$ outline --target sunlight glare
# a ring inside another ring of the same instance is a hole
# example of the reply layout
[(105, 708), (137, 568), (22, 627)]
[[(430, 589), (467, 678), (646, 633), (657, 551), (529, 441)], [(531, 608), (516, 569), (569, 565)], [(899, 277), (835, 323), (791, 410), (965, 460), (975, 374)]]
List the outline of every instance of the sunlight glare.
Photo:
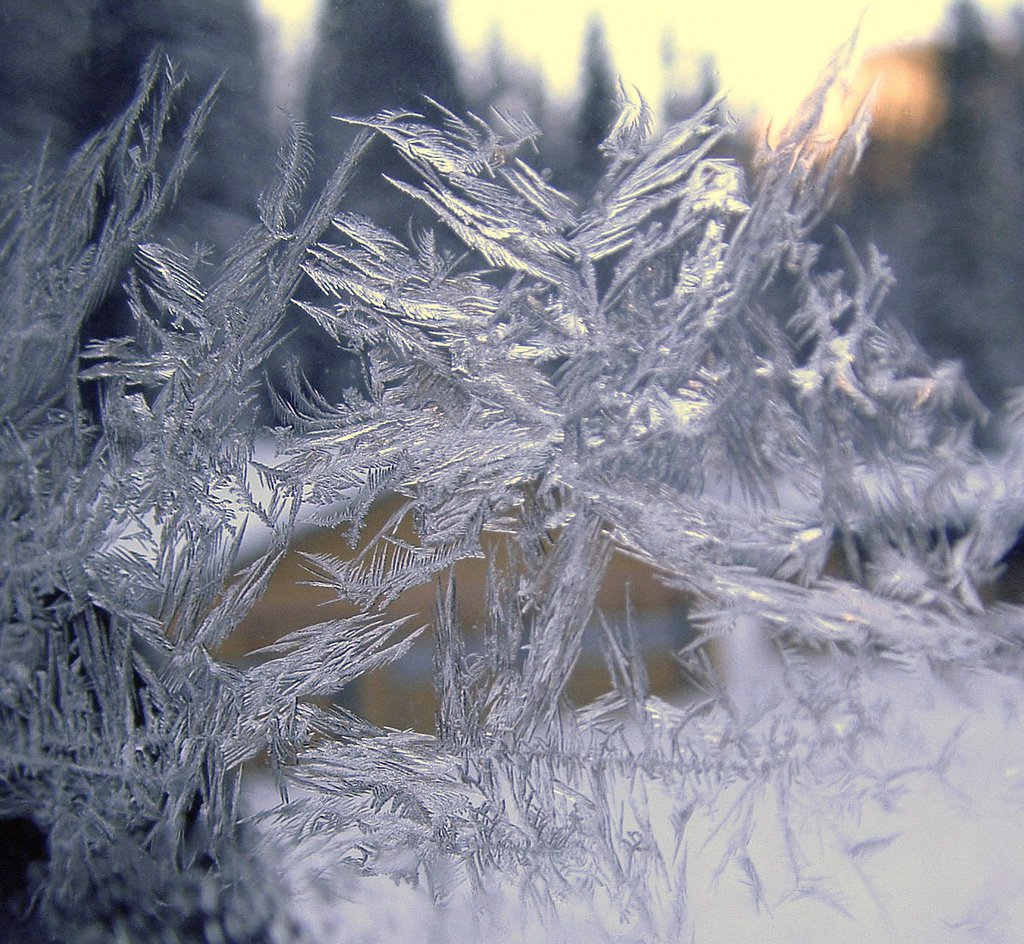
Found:
[(269, 94), (274, 107), (273, 120), (278, 131), (283, 131), (293, 119), (302, 115), (303, 91), (310, 64), (315, 37), (315, 29), (322, 0), (254, 0), (263, 30), (264, 55), (269, 67)]

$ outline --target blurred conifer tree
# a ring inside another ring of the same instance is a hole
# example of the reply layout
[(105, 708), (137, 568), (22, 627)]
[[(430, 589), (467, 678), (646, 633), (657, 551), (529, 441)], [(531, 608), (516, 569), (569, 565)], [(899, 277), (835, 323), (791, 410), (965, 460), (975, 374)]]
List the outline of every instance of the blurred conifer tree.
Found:
[(71, 0), (57, 4), (40, 4), (26, 0), (4, 0), (0, 5), (0, 24), (7, 39), (0, 53), (0, 79), (5, 91), (0, 107), (0, 161), (15, 162), (35, 154), (41, 138), (47, 135), (52, 156), (58, 160), (115, 117), (134, 93), (140, 67), (154, 47), (168, 54), (190, 78), (188, 95), (179, 112), (187, 116), (207, 88), (220, 81), (215, 115), (170, 229), (184, 233), (202, 230), (221, 248), (232, 244), (255, 217), (254, 195), (273, 174), (275, 146), (269, 130), (258, 26), (248, 0)]
[(598, 179), (603, 169), (603, 161), (599, 146), (608, 134), (617, 114), (616, 99), (616, 82), (601, 19), (594, 15), (588, 23), (584, 44), (582, 67), (582, 96), (576, 121), (575, 135), (577, 187), (588, 190)]
[[(875, 241), (891, 259), (900, 276), (892, 292), (892, 308), (933, 356), (961, 360), (974, 387), (989, 407), (998, 407), (1009, 389), (1024, 384), (1024, 315), (1024, 222), (1018, 209), (1024, 202), (1024, 73), (1020, 49), (1011, 52), (993, 42), (981, 11), (972, 0), (959, 0), (949, 9), (950, 39), (938, 49), (939, 76), (945, 102), (945, 116), (935, 135), (921, 146), (905, 181), (877, 175), (861, 175), (838, 218), (842, 226), (859, 239)], [(873, 151), (885, 143), (869, 144), (868, 165)]]
[[(306, 114), (317, 157), (316, 180), (326, 179), (353, 135), (352, 128), (338, 121), (334, 117), (367, 117), (385, 108), (422, 109), (426, 95), (457, 112), (463, 107), (452, 54), (442, 27), (440, 10), (433, 4), (416, 0), (390, 0), (386, 4), (371, 0), (325, 0), (316, 32), (318, 43), (311, 69)], [(393, 220), (389, 211), (408, 213), (394, 190), (384, 183), (368, 189), (363, 210), (384, 208), (386, 217)], [(378, 167), (385, 173), (398, 173), (403, 166), (391, 155)], [(375, 158), (384, 161), (384, 149), (379, 148)]]

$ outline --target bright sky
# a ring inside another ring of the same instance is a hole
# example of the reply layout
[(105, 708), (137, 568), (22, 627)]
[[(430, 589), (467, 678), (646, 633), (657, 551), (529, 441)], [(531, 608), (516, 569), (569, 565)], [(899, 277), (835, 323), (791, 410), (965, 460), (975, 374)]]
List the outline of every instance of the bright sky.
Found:
[[(734, 104), (742, 110), (755, 105), (771, 114), (788, 114), (812, 87), (832, 52), (851, 36), (863, 12), (859, 49), (932, 37), (943, 22), (947, 0), (804, 0), (480, 0), (447, 0), (451, 33), (461, 49), (480, 57), (497, 23), (508, 47), (519, 57), (539, 65), (556, 91), (573, 94), (579, 81), (583, 26), (594, 11), (602, 16), (615, 67), (625, 81), (638, 87), (653, 103), (662, 100), (663, 73), (659, 52), (665, 28), (670, 28), (683, 56), (712, 51), (722, 84), (731, 91)], [(984, 0), (983, 7), (999, 14), (1009, 7), (1009, 0)]]
[[(574, 95), (579, 78), (584, 27), (592, 12), (602, 15), (615, 69), (653, 103), (661, 102), (663, 85), (660, 51), (666, 27), (672, 31), (680, 55), (695, 57), (708, 50), (713, 53), (722, 85), (731, 91), (733, 104), (740, 112), (755, 107), (763, 113), (786, 118), (813, 85), (832, 52), (850, 36), (864, 13), (859, 51), (893, 43), (920, 40), (934, 35), (943, 23), (947, 0), (773, 0), (440, 0), (448, 15), (448, 29), (462, 55), (462, 66), (470, 76), (479, 66), (496, 25), (512, 55), (539, 66), (555, 94)], [(257, 0), (258, 4), (281, 19), (283, 40), (299, 41), (319, 0)], [(1011, 0), (981, 0), (984, 8), (1000, 15), (1011, 5)]]

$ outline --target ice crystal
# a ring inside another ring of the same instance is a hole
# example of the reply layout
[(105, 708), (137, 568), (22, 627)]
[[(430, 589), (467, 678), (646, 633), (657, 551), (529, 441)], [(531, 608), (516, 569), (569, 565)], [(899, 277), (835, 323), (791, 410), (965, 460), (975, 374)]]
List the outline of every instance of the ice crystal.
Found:
[[(763, 145), (751, 179), (718, 155), (720, 102), (655, 136), (643, 104), (627, 102), (602, 149), (607, 171), (580, 207), (528, 163), (536, 127), (515, 116), (462, 119), (433, 103), (351, 121), (365, 130), (323, 194), (302, 211), (308, 150), (298, 129), (282, 147), (280, 179), (259, 199), (259, 224), (213, 269), (159, 240), (153, 225), (184, 174), (209, 104), (197, 112), (176, 151), (162, 140), (178, 80), (155, 59), (125, 116), (85, 146), (63, 177), (23, 180), (4, 196), (2, 387), (0, 810), (8, 837), (30, 838), (6, 895), (11, 933), (67, 940), (647, 940), (1010, 940), (1024, 927), (1021, 858), (1020, 610), (986, 604), (984, 591), (1024, 520), (1019, 446), (994, 459), (972, 445), (980, 410), (954, 364), (932, 364), (882, 309), (890, 275), (878, 253), (849, 250), (843, 271), (823, 268), (813, 231), (863, 144), (863, 118), (827, 150), (812, 145), (826, 93), (817, 93), (775, 146)], [(238, 667), (218, 660), (217, 649), (264, 590), (301, 518), (347, 529), (355, 556), (310, 555), (311, 578), (359, 610), (288, 634)], [(623, 552), (644, 560), (691, 599), (698, 641), (674, 657), (698, 694), (671, 704), (651, 693), (636, 625), (608, 620), (595, 603), (611, 556)], [(286, 321), (306, 316), (351, 349), (363, 365), (362, 385), (328, 403), (298, 377), (276, 393), (277, 454), (256, 460), (255, 388)], [(434, 735), (380, 728), (336, 700), (359, 676), (404, 657), (425, 633), (432, 634), (438, 714)], [(410, 168), (393, 186), (433, 213), (440, 228), (398, 235), (344, 209), (343, 194), (370, 133), (386, 139)], [(137, 334), (77, 347), (83, 321), (120, 281)], [(591, 704), (573, 705), (565, 690), (589, 636), (600, 636), (611, 687)], [(488, 557), (487, 620), (474, 630), (458, 614), (455, 564)], [(279, 795), (247, 819), (236, 797), (242, 771), (260, 762), (272, 771)], [(437, 607), (416, 626), (383, 611), (406, 588), (434, 583)], [(239, 566), (248, 521), (268, 536), (262, 554)], [(398, 498), (381, 529), (364, 535), (370, 507)], [(81, 403), (88, 388), (100, 390), (95, 417)]]

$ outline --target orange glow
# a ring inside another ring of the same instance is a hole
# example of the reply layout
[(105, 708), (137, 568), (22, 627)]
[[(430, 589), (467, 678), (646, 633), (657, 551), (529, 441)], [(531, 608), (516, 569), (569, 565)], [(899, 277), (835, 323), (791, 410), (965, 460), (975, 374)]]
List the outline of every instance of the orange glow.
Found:
[[(871, 138), (876, 141), (892, 141), (916, 145), (928, 139), (942, 122), (945, 112), (945, 101), (939, 72), (938, 49), (928, 45), (902, 45), (871, 52), (865, 56), (851, 79), (840, 80), (827, 99), (819, 130), (823, 141), (834, 140), (844, 131), (871, 95)], [(782, 130), (776, 121), (769, 125), (767, 117), (762, 120), (761, 130), (774, 144)]]
[[(945, 117), (946, 105), (937, 45), (902, 44), (871, 52), (864, 57), (851, 76), (837, 82), (828, 95), (816, 136), (801, 151), (801, 159), (819, 160), (830, 156), (837, 141), (865, 105), (870, 109), (869, 140), (873, 146), (859, 157), (859, 175), (882, 188), (899, 188), (907, 179), (919, 151), (937, 131)], [(785, 126), (761, 120), (758, 134), (774, 146), (778, 144)]]
[(944, 119), (946, 104), (939, 73), (938, 51), (933, 47), (918, 46), (881, 51), (866, 58), (855, 80), (851, 100), (859, 103), (875, 88), (875, 100), (872, 110), (872, 138), (881, 141), (895, 140), (917, 145), (931, 137)]

